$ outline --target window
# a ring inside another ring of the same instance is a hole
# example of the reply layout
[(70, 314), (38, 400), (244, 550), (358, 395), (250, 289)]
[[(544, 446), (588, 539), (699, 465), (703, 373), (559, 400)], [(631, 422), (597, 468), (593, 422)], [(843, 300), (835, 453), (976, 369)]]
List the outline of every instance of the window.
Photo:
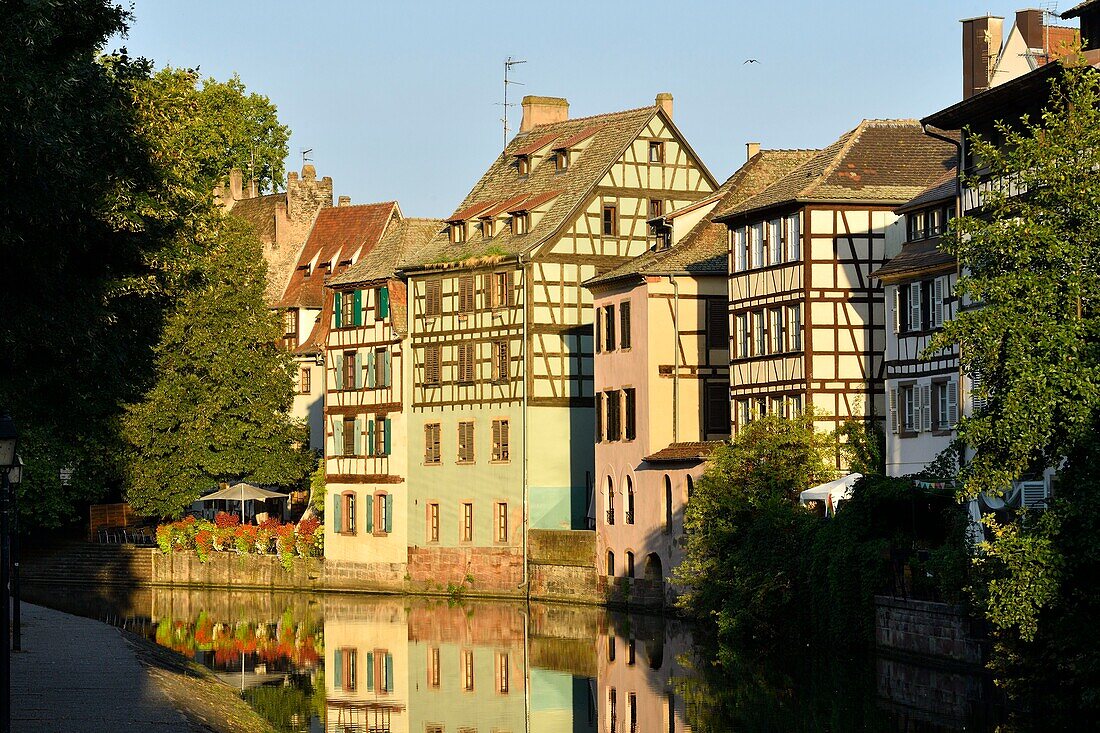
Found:
[(784, 323), (783, 310), (780, 308), (773, 308), (768, 311), (769, 319), (770, 353), (776, 354), (783, 353), (786, 349), (784, 334)]
[(617, 205), (604, 205), (602, 209), (602, 236), (618, 236), (618, 226)]
[(626, 388), (623, 390), (624, 398), (624, 408), (625, 416), (624, 420), (625, 436), (625, 440), (634, 440), (636, 437), (636, 390), (633, 388)]
[(603, 308), (599, 307), (595, 307), (594, 328), (594, 349), (596, 353), (601, 353), (603, 349), (603, 338), (602, 334), (603, 330)]
[(749, 229), (752, 249), (751, 260), (748, 264), (748, 267), (753, 268), (763, 267), (765, 263), (764, 260), (764, 243), (763, 239), (764, 233), (764, 224), (761, 222), (752, 225)]
[(664, 206), (664, 201), (660, 199), (650, 199), (648, 207), (649, 215), (649, 220), (663, 216)]
[(798, 351), (802, 349), (802, 338), (801, 307), (797, 305), (787, 307), (787, 330), (788, 350), (793, 351)]
[(528, 175), (530, 171), (530, 161), (529, 157), (525, 155), (517, 156), (517, 168), (519, 175), (524, 176)]
[(620, 393), (617, 391), (610, 391), (605, 393), (607, 405), (607, 441), (618, 441), (621, 437), (621, 422)]
[(663, 141), (653, 140), (648, 143), (648, 163), (659, 164), (664, 163), (665, 157), (665, 149)]
[(957, 381), (951, 380), (934, 384), (936, 393), (935, 402), (936, 407), (935, 424), (935, 429), (939, 431), (952, 431), (958, 420), (958, 386)]
[(311, 394), (311, 369), (308, 367), (301, 367), (299, 373), (299, 394)]
[(347, 456), (352, 456), (356, 455), (356, 439), (359, 431), (357, 422), (354, 417), (343, 417), (342, 444), (342, 455)]
[(751, 356), (751, 338), (750, 317), (748, 313), (742, 313), (737, 316), (737, 357), (742, 358), (747, 358)]
[(425, 347), (425, 354), (424, 381), (426, 385), (438, 385), (441, 381), (440, 356), (440, 345), (429, 345)]
[(442, 296), (441, 298), (442, 285), (441, 280), (431, 280), (425, 283), (425, 301), (424, 312), (425, 316), (430, 317), (441, 315), (442, 309)]
[(472, 650), (462, 650), (462, 664), (461, 662), (462, 671), (463, 689), (466, 691), (474, 691), (474, 662)]
[(942, 328), (945, 318), (945, 299), (948, 281), (946, 277), (938, 277), (933, 280), (930, 288), (931, 302), (930, 327), (935, 328)]
[(284, 311), (284, 336), (288, 339), (297, 339), (298, 331), (298, 309), (291, 308)]
[(494, 510), (495, 541), (499, 543), (507, 543), (509, 535), (508, 530), (508, 507), (507, 503), (495, 503)]
[(466, 239), (466, 232), (467, 228), (465, 222), (455, 222), (450, 224), (451, 241), (455, 243), (463, 243)]
[(368, 421), (368, 444), (370, 447), (370, 455), (378, 457), (388, 456), (391, 451), (391, 435), (390, 420), (383, 415), (378, 415), (373, 419)]
[(554, 154), (554, 161), (556, 172), (562, 172), (568, 169), (568, 150), (557, 150)]
[(356, 534), (356, 497), (354, 492), (346, 492), (341, 494), (335, 494), (333, 505), (334, 515), (333, 519), (334, 531), (339, 534), (352, 535)]
[(440, 508), (438, 503), (432, 502), (427, 505), (426, 530), (426, 541), (430, 543), (435, 543), (439, 542), (440, 515)]
[(474, 381), (475, 344), (465, 342), (458, 344), (458, 362), (457, 381), (461, 384), (468, 384)]
[(489, 276), (491, 284), (489, 291), (489, 307), (494, 308), (501, 308), (509, 306), (511, 303), (510, 273), (506, 272), (493, 273)]
[(790, 215), (786, 220), (786, 244), (787, 256), (786, 258), (788, 262), (798, 262), (801, 258), (800, 235), (800, 222), (798, 214)]
[(733, 231), (733, 237), (734, 259), (735, 271), (741, 272), (749, 268), (749, 236), (748, 231), (744, 226)]
[(435, 688), (439, 688), (441, 680), (440, 667), (440, 651), (439, 647), (431, 647), (428, 649), (427, 672), (427, 683), (429, 687)]
[(376, 321), (381, 321), (389, 316), (389, 292), (388, 287), (379, 287), (374, 290), (375, 304), (375, 315)]
[(512, 230), (513, 234), (518, 235), (526, 234), (529, 229), (529, 214), (526, 212), (517, 212), (513, 214), (511, 221), (512, 223)]
[(775, 219), (770, 221), (768, 225), (769, 250), (769, 264), (773, 265), (782, 263), (784, 259), (783, 224), (783, 219)]
[(759, 356), (766, 355), (767, 351), (766, 332), (763, 311), (759, 311), (752, 314), (753, 318), (754, 350), (754, 356)]
[(595, 434), (594, 438), (596, 443), (602, 442), (604, 438), (603, 423), (603, 413), (602, 394), (598, 392), (594, 395), (595, 419)]
[(474, 456), (474, 421), (462, 421), (458, 423), (458, 463), (473, 463), (475, 459)]
[[(633, 578), (635, 574), (635, 557), (633, 551), (627, 551), (625, 554), (625, 577)], [(628, 648), (628, 664), (632, 663), (631, 652), (633, 649), (633, 641), (632, 639)]]
[(334, 651), (334, 685), (344, 691), (355, 692), (357, 685), (356, 673), (357, 669), (357, 650), (353, 648), (341, 648)]
[(714, 434), (728, 434), (730, 430), (730, 407), (729, 392), (726, 386), (722, 384), (708, 384), (706, 390), (706, 418), (707, 432)]
[(606, 554), (606, 575), (612, 578), (615, 574), (615, 560), (614, 551), (608, 550)]
[(470, 502), (462, 502), (461, 508), (460, 542), (472, 542), (474, 534), (473, 509), (473, 504)]
[(468, 275), (457, 278), (459, 287), (458, 296), (458, 311), (461, 315), (475, 311), (474, 276)]
[(707, 321), (706, 339), (708, 348), (717, 349), (729, 349), (729, 325), (728, 304), (725, 299), (711, 298), (706, 301), (707, 309), (706, 313)]
[(615, 523), (615, 501), (614, 486), (612, 476), (607, 476), (606, 503), (606, 512), (607, 524), (613, 526)]
[(605, 320), (604, 328), (605, 336), (605, 349), (609, 352), (615, 350), (616, 346), (615, 321), (615, 305), (609, 305), (604, 308)]
[(634, 525), (635, 498), (632, 481), (632, 479), (627, 475), (626, 480), (625, 523), (629, 525)]
[(501, 694), (508, 694), (510, 686), (510, 678), (509, 655), (506, 653), (495, 653), (495, 681), (496, 691)]
[(619, 307), (620, 320), (619, 337), (619, 345), (621, 349), (629, 349), (631, 346), (631, 306), (629, 301), (623, 301)]
[[(340, 320), (337, 327), (349, 327), (355, 325), (355, 318), (356, 314), (355, 305), (359, 298), (352, 295), (352, 293), (343, 293), (340, 302)], [(360, 291), (355, 291), (356, 296)]]
[(384, 348), (374, 350), (372, 355), (373, 375), (373, 382), (369, 386), (384, 388), (390, 386), (390, 352)]
[(507, 382), (510, 375), (510, 346), (509, 341), (492, 341), (492, 352), (493, 356), (492, 369), (492, 380), (495, 382)]
[(357, 352), (353, 351), (346, 351), (343, 355), (343, 360), (342, 389), (351, 389), (357, 387), (361, 387), (361, 377), (357, 378), (361, 373), (357, 368)]
[(749, 400), (745, 399), (737, 400), (738, 427), (745, 427), (751, 420), (752, 416), (751, 411), (751, 405)]
[(669, 474), (664, 474), (664, 523), (663, 532), (667, 534), (671, 533), (673, 521), (673, 499), (672, 482)]
[(509, 421), (505, 419), (492, 420), (492, 462), (509, 462)]
[(890, 391), (889, 400), (890, 419), (892, 430), (895, 434), (918, 432), (920, 427), (920, 393), (915, 385), (909, 384)]
[(480, 220), (480, 225), (482, 236), (484, 239), (492, 238), (493, 234), (493, 219), (487, 218)]
[(787, 397), (787, 412), (789, 417), (793, 418), (801, 416), (803, 401), (802, 395), (792, 395)]
[(372, 500), (372, 526), (367, 529), (377, 536), (384, 536), (392, 531), (393, 512), (392, 501), (392, 495), (384, 492), (378, 492), (373, 495)]

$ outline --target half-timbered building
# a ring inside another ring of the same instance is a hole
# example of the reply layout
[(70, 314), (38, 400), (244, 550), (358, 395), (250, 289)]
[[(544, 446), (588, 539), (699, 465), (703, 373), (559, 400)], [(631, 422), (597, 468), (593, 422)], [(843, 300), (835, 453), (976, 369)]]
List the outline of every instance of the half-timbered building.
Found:
[(952, 167), (940, 180), (896, 211), (901, 216), (906, 237), (900, 253), (873, 274), (884, 285), (888, 314), (888, 327), (885, 355), (885, 388), (888, 405), (886, 467), (887, 475), (898, 476), (918, 473), (931, 463), (953, 441), (960, 405), (958, 349), (954, 348), (931, 354), (928, 350), (931, 337), (958, 312), (954, 295), (957, 266), (955, 257), (939, 248), (940, 238), (955, 215), (958, 188), (956, 170)]
[(595, 312), (594, 376), (596, 413), (595, 448), (597, 567), (607, 593), (650, 604), (666, 602), (672, 570), (682, 561), (683, 511), (692, 483), (701, 475), (709, 451), (730, 434), (729, 391), (729, 355), (726, 227), (711, 220), (717, 206), (729, 207), (755, 194), (811, 157), (816, 151), (761, 151), (751, 148), (749, 160), (713, 194), (687, 206), (651, 217), (651, 246), (644, 254), (584, 283), (592, 293)]
[(325, 279), (338, 275), (376, 245), (392, 222), (401, 216), (396, 201), (353, 206), (349, 204), (325, 208), (319, 212), (306, 240), (299, 252), (294, 269), (290, 273), (281, 297), (274, 305), (282, 314), (284, 325), (283, 346), (294, 355), (297, 374), (296, 394), (292, 411), (293, 416), (306, 421), (309, 427), (311, 449), (322, 451), (325, 431), (323, 416), (325, 387), (324, 352), (331, 321), (320, 316), (326, 300), (324, 288)]
[(410, 531), (410, 574), (416, 579), (505, 585), (522, 583), (527, 528), (584, 529), (591, 509), (593, 406), (592, 337), (593, 307), (582, 282), (647, 250), (648, 219), (711, 195), (717, 184), (671, 121), (672, 95), (661, 95), (651, 107), (570, 120), (565, 99), (525, 97), (522, 127), (420, 255), (402, 266), (408, 283), (411, 350), (410, 445), (421, 447), (409, 461), (412, 510), (424, 517), (421, 526)]
[(407, 340), (407, 303), (405, 282), (395, 276), (396, 264), (430, 239), (443, 226), (440, 220), (394, 218), (377, 244), (366, 250), (345, 272), (327, 280), (329, 295), (321, 320), (331, 324), (325, 331), (327, 401), (325, 408), (326, 519), (325, 553), (327, 561), (373, 565), (374, 580), (400, 585), (406, 569), (409, 521), (408, 492), (406, 482), (409, 438), (404, 407), (408, 399)]

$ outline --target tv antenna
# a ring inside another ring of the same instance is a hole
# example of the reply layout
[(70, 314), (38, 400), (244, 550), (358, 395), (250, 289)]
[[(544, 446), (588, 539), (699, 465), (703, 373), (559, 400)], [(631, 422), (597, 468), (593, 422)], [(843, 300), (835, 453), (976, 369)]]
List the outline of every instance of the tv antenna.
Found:
[(510, 79), (509, 76), (512, 67), (521, 64), (527, 63), (526, 60), (516, 60), (509, 56), (504, 63), (504, 98), (503, 103), (499, 103), (503, 108), (503, 115), (502, 119), (503, 127), (503, 146), (502, 150), (507, 147), (508, 139), (510, 130), (508, 122), (508, 108), (516, 105), (508, 102), (508, 93), (510, 85), (523, 85), (522, 83)]
[(302, 161), (303, 167), (307, 162), (311, 162), (314, 160), (308, 155), (314, 152), (312, 148), (305, 149), (301, 149)]

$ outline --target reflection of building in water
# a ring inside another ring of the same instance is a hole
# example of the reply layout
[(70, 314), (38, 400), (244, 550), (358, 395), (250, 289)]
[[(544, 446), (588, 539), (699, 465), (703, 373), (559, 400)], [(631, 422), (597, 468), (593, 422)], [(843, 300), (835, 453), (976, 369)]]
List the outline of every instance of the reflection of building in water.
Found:
[(408, 622), (405, 606), (397, 601), (363, 603), (361, 599), (326, 599), (325, 643), (326, 699), (325, 730), (334, 733), (397, 733), (410, 730), (408, 710), (409, 692)]
[(600, 633), (597, 644), (598, 680), (596, 696), (600, 731), (611, 733), (679, 733), (692, 730), (686, 722), (684, 700), (676, 691), (676, 680), (690, 674), (679, 663), (678, 658), (691, 649), (691, 636), (680, 623), (653, 617), (629, 617), (612, 614), (607, 617), (607, 628)]

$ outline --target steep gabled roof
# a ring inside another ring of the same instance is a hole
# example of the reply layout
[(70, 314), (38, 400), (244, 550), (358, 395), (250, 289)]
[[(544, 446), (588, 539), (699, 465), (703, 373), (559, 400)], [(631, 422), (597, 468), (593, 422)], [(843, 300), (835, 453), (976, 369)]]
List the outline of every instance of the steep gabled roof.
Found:
[(382, 203), (325, 208), (321, 210), (299, 255), (296, 266), (276, 307), (292, 307), (321, 308), (325, 299), (323, 293), (325, 278), (341, 272), (349, 260), (353, 261), (367, 252), (381, 239), (392, 217), (400, 214), (396, 201)]
[[(493, 202), (492, 207), (469, 217), (499, 216), (525, 204), (541, 215), (526, 234), (514, 234), (502, 226), (489, 240), (473, 234), (465, 242), (453, 243), (446, 231), (441, 231), (416, 258), (404, 262), (401, 269), (412, 270), (487, 257), (506, 257), (528, 252), (551, 237), (573, 218), (593, 189), (655, 115), (661, 115), (665, 123), (675, 131), (674, 125), (655, 104), (642, 108), (537, 126), (513, 139), (455, 210), (456, 214), (476, 209), (482, 202)], [(575, 151), (566, 170), (559, 172), (549, 156), (533, 161), (529, 175), (520, 176), (514, 158), (525, 151), (552, 150), (565, 142), (573, 145), (583, 143), (583, 147)], [(535, 207), (525, 203), (536, 197), (543, 198)], [(703, 175), (711, 178), (704, 165), (696, 160)]]
[(664, 218), (673, 219), (709, 203), (715, 203), (713, 210), (699, 221), (677, 244), (665, 250), (651, 250), (603, 274), (586, 281), (585, 285), (591, 287), (627, 278), (649, 274), (687, 272), (702, 274), (725, 274), (727, 269), (727, 226), (713, 221), (717, 211), (730, 209), (746, 199), (759, 193), (771, 184), (819, 152), (815, 150), (764, 150), (757, 153), (730, 177), (712, 196), (669, 213)]
[(784, 204), (821, 202), (836, 203), (851, 201), (897, 205), (905, 202), (923, 190), (953, 163), (954, 147), (924, 134), (921, 126), (916, 120), (865, 120), (802, 165), (760, 193), (715, 216), (719, 220), (726, 220)]
[(329, 287), (348, 287), (394, 277), (399, 263), (408, 258), (415, 258), (417, 252), (427, 244), (444, 226), (444, 221), (436, 219), (414, 218), (404, 218), (394, 222), (379, 242), (342, 273), (327, 280), (325, 284)]
[[(899, 254), (871, 273), (872, 277), (880, 278), (885, 282), (894, 282), (918, 275), (944, 271), (948, 271), (954, 267), (956, 261), (955, 257), (939, 248), (940, 238), (936, 237), (926, 240), (904, 244)], [(896, 213), (902, 214), (934, 204), (954, 202), (957, 198), (958, 186), (956, 166), (952, 166), (943, 176), (915, 197), (896, 209)]]

